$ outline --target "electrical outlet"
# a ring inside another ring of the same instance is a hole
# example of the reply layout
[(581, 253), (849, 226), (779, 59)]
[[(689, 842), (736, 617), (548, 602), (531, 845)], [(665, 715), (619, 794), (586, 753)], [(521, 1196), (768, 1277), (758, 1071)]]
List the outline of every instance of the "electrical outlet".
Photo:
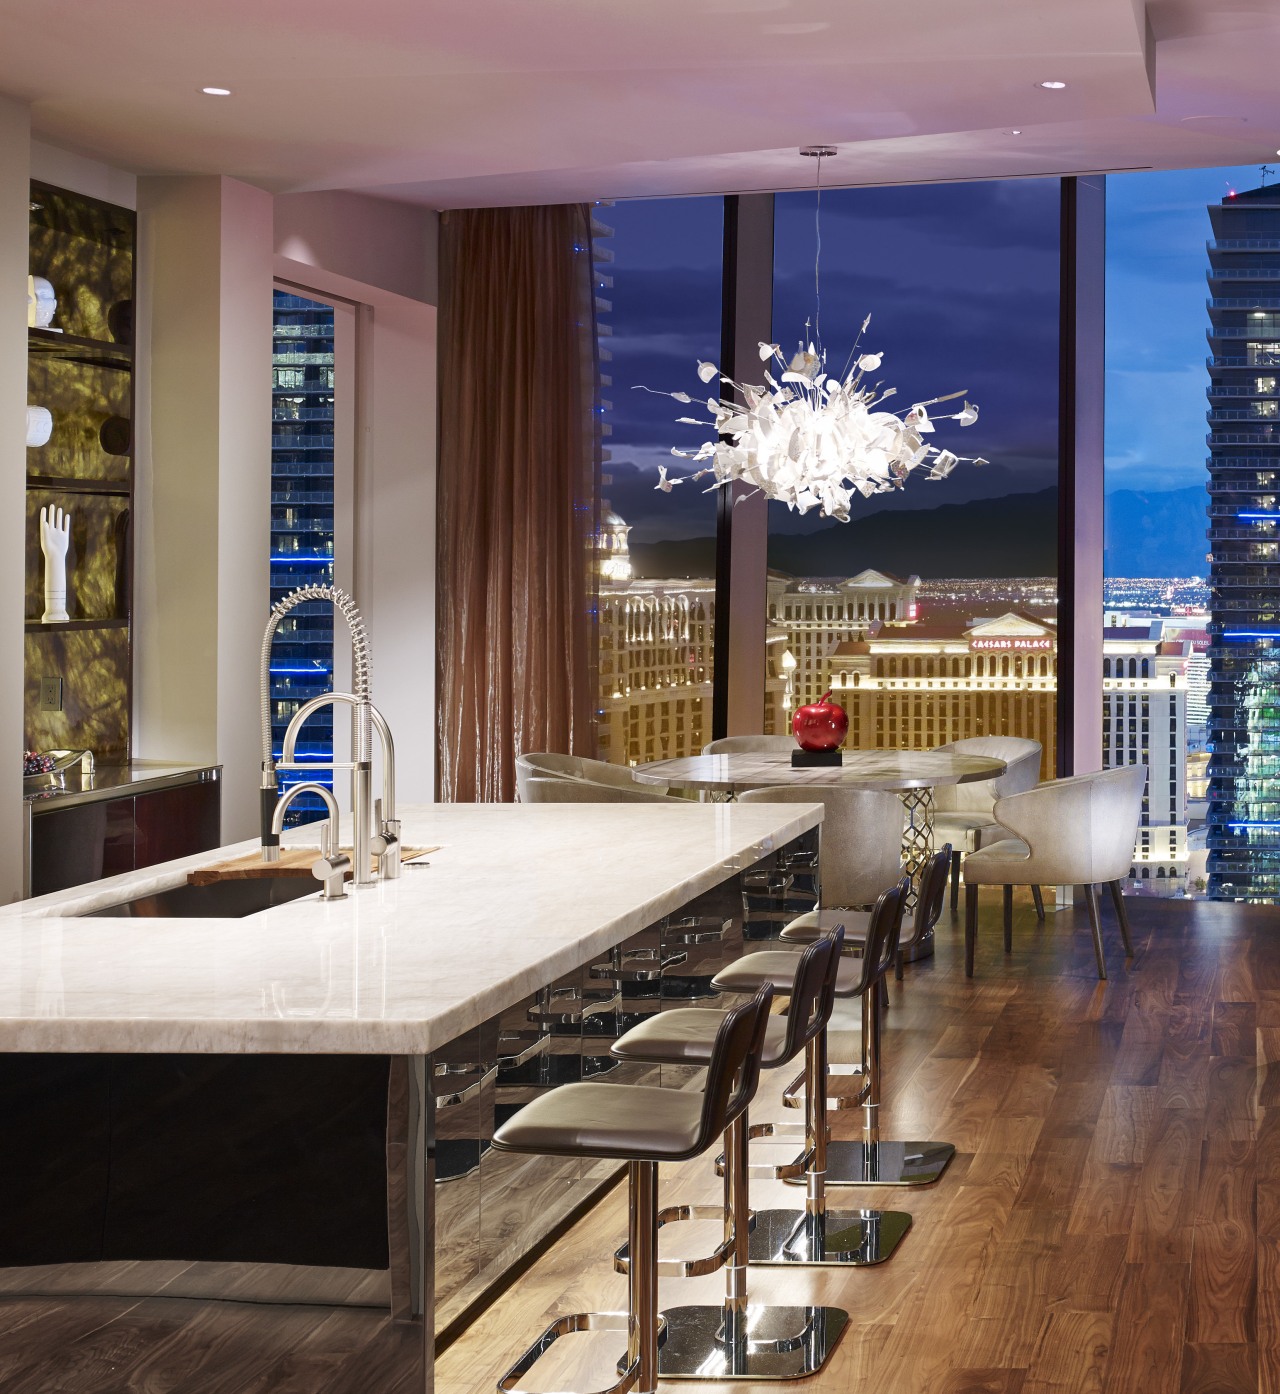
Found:
[(40, 683), (40, 711), (63, 711), (63, 681), (61, 677), (43, 677)]

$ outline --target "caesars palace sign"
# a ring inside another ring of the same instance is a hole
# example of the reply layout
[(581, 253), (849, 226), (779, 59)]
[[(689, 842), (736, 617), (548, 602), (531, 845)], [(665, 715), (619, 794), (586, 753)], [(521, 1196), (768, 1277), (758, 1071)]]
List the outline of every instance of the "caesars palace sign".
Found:
[(970, 651), (989, 650), (1053, 650), (1054, 640), (1049, 636), (1037, 637), (998, 636), (971, 638), (969, 643)]

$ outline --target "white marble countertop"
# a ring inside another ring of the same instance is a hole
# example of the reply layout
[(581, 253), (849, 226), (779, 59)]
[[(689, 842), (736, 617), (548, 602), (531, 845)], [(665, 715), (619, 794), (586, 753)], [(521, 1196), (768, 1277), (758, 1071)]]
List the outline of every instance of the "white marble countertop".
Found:
[[(821, 822), (821, 806), (671, 803), (664, 805), (434, 805), (402, 809), (404, 845), (441, 845), (420, 868), (406, 866), (399, 880), (351, 892), (345, 900), (325, 904), (313, 895), (242, 919), (73, 919), (90, 910), (183, 883), (190, 869), (255, 849), (252, 841), (0, 908), (0, 1052), (428, 1053), (564, 973), (571, 971), (761, 856)], [(286, 840), (315, 845), (302, 828)]]

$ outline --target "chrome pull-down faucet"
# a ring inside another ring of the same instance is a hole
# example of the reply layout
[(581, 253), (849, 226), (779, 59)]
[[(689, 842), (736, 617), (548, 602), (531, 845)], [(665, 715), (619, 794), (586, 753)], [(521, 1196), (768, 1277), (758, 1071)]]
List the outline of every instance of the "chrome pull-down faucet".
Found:
[[(354, 883), (357, 887), (373, 883), (372, 737), (375, 721), (371, 693), (371, 646), (363, 618), (349, 593), (332, 585), (311, 585), (298, 588), (273, 604), (262, 642), (260, 668), (261, 751), (261, 839), (264, 862), (278, 862), (280, 829), (277, 814), (278, 768), (352, 769)], [(272, 644), (281, 620), (299, 604), (320, 600), (332, 604), (348, 625), (352, 641), (353, 693), (327, 694), (304, 705), (290, 721), (281, 762), (274, 759), (271, 734), (270, 659)], [(338, 700), (354, 707), (352, 761), (296, 762), (292, 757), (298, 728), (317, 706)], [(394, 823), (393, 745), (385, 721), (379, 713), (377, 721), (386, 759), (385, 786), (390, 792), (388, 819)], [(398, 875), (398, 847), (394, 872), (384, 846), (379, 848), (380, 871), (384, 877)], [(391, 829), (385, 825), (377, 830), (380, 841), (386, 837)]]

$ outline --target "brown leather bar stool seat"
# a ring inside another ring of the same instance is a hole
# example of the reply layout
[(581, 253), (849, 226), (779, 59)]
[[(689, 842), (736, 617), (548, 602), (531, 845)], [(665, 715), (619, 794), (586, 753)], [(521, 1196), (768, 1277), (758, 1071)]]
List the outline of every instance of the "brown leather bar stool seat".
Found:
[(605, 1330), (626, 1334), (626, 1352), (618, 1362), (619, 1379), (598, 1394), (655, 1394), (658, 1375), (658, 1351), (663, 1332), (657, 1304), (657, 1171), (659, 1163), (688, 1160), (705, 1152), (747, 1107), (758, 1085), (761, 1056), (773, 993), (763, 987), (751, 1001), (723, 1014), (709, 1057), (703, 1090), (687, 1091), (635, 1085), (588, 1082), (568, 1084), (537, 1097), (494, 1132), (493, 1147), (498, 1151), (626, 1161), (628, 1165), (630, 1270), (628, 1312), (577, 1312), (554, 1322), (498, 1382), (504, 1394), (523, 1394), (520, 1382), (555, 1341), (576, 1332)]
[[(725, 1268), (723, 1304), (673, 1307), (663, 1310), (668, 1335), (658, 1357), (661, 1377), (710, 1380), (734, 1377), (762, 1381), (802, 1378), (823, 1369), (849, 1320), (842, 1309), (810, 1306), (750, 1306), (748, 1321), (748, 1261), (809, 1261), (804, 1213), (783, 1212), (753, 1216), (747, 1198), (749, 1121), (745, 1112), (727, 1129), (721, 1166), (725, 1182), (723, 1206), (698, 1205), (670, 1207), (659, 1212), (659, 1226), (690, 1219), (720, 1219), (725, 1238), (709, 1258), (659, 1261), (660, 1276), (699, 1276)], [(843, 934), (838, 930), (800, 952), (749, 956), (786, 958), (789, 971), (778, 976), (789, 999), (788, 1015), (770, 1017), (761, 1054), (764, 1068), (781, 1067), (819, 1042), (832, 1009)], [(621, 1036), (611, 1052), (627, 1062), (706, 1065), (722, 1013), (709, 1009), (681, 1008), (660, 1012)], [(856, 1263), (865, 1230), (859, 1217), (829, 1217), (817, 1216), (817, 1230), (829, 1219), (853, 1253), (840, 1255), (840, 1261)], [(810, 1149), (787, 1173), (798, 1176), (808, 1167), (813, 1153)], [(615, 1257), (616, 1266), (627, 1272), (629, 1253), (625, 1245)], [(762, 1254), (757, 1244), (769, 1235)]]
[[(826, 1148), (827, 1186), (897, 1185), (910, 1186), (934, 1184), (956, 1153), (951, 1143), (930, 1141), (880, 1141), (878, 1117), (881, 1094), (883, 1003), (882, 985), (891, 961), (897, 962), (896, 948), (892, 960), (880, 959), (875, 951), (865, 949), (860, 960), (845, 960), (849, 966), (837, 984), (837, 999), (857, 997), (861, 1002), (861, 1065), (856, 1072), (864, 1081), (860, 1092), (831, 1100), (830, 1108), (863, 1107), (865, 1139), (857, 1142), (831, 1141)], [(947, 884), (951, 850), (939, 849), (926, 865), (917, 902), (916, 928), (939, 915)], [(814, 932), (810, 925), (792, 925), (783, 929), (783, 939), (804, 943)], [(727, 986), (733, 966), (715, 980), (717, 986)], [(750, 991), (754, 978), (740, 979), (740, 990)], [(873, 923), (882, 912), (880, 904), (870, 913)]]

